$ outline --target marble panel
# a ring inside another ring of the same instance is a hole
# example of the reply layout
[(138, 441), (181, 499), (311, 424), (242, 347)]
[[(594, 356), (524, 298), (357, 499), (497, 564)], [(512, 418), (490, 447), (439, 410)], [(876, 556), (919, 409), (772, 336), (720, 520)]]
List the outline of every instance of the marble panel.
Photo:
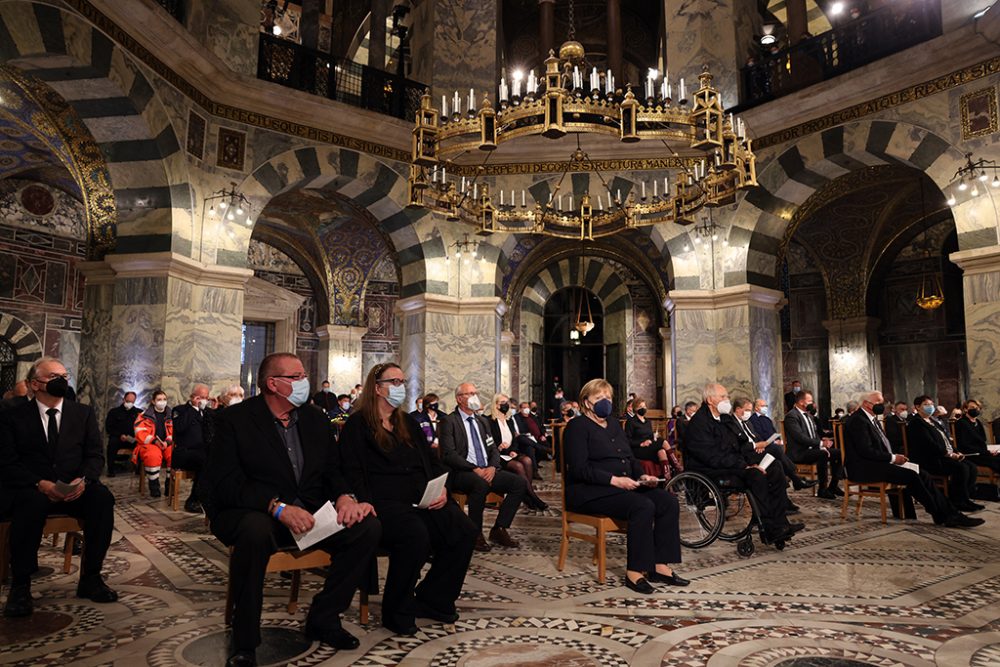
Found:
[(98, 414), (104, 414), (114, 402), (116, 391), (114, 379), (111, 375), (109, 366), (112, 358), (112, 331), (113, 285), (107, 284), (87, 285), (84, 291), (84, 302), (78, 378), (75, 386), (80, 401), (92, 405)]
[(829, 360), (830, 372), (830, 399), (832, 408), (845, 406), (848, 401), (855, 400), (861, 393), (872, 390), (877, 387), (877, 380), (874, 350), (869, 341), (869, 337), (864, 332), (841, 334), (831, 331)]
[(259, 3), (236, 0), (195, 0), (185, 4), (188, 30), (207, 48), (225, 63), (233, 71), (252, 77), (256, 76), (257, 60), (257, 38), (259, 19)]
[[(967, 356), (970, 375), (970, 396), (1000, 396), (1000, 271), (965, 276), (964, 280)], [(992, 413), (991, 417), (996, 417), (1000, 412), (996, 406), (990, 408), (987, 400), (987, 410)]]
[(426, 333), (426, 348), (427, 346), (425, 381), (426, 391), (432, 391), (443, 396), (453, 397), (455, 387), (462, 382), (472, 382), (477, 386), (483, 406), (491, 404), (496, 374), (495, 337), (460, 335), (445, 333)]
[(711, 311), (681, 310), (674, 313), (673, 328), (675, 351), (674, 361), (676, 402), (681, 403), (692, 400), (700, 403), (703, 389), (708, 380), (715, 378), (719, 362), (717, 350), (717, 338)]
[(750, 323), (749, 342), (751, 383), (753, 390), (753, 398), (764, 398), (771, 405), (778, 405), (783, 394), (781, 376), (781, 339), (779, 314), (772, 309), (749, 307)]

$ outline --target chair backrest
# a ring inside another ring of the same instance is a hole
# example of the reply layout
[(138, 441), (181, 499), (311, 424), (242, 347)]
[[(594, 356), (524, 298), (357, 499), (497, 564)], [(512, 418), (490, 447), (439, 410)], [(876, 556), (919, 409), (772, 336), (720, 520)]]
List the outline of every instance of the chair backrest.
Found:
[(787, 440), (786, 436), (784, 420), (778, 422), (782, 443), (782, 444), (787, 450)]
[(902, 424), (900, 428), (903, 450), (903, 455), (909, 459), (908, 446), (908, 437), (907, 430), (908, 424)]
[(841, 459), (841, 464), (846, 468), (847, 463), (846, 460), (845, 441), (844, 434), (844, 426), (843, 421), (832, 421), (834, 444), (839, 448)]
[(647, 408), (646, 417), (650, 419), (664, 419), (666, 416), (666, 411), (663, 409), (659, 409)]
[(992, 444), (996, 443), (995, 439), (995, 435), (992, 423), (982, 420), (984, 427), (984, 431), (987, 438), (987, 443)]
[(957, 444), (956, 433), (956, 420), (949, 420), (949, 429), (951, 437), (952, 442), (953, 446)]

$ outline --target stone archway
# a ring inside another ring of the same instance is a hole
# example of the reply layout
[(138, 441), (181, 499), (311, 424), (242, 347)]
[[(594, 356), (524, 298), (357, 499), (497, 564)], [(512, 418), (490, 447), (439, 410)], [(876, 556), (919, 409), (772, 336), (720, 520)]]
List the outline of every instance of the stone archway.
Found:
[(37, 334), (30, 326), (15, 316), (0, 312), (0, 338), (4, 339), (14, 350), (14, 360), (17, 364), (16, 379), (24, 379), (31, 364), (43, 354), (42, 344)]

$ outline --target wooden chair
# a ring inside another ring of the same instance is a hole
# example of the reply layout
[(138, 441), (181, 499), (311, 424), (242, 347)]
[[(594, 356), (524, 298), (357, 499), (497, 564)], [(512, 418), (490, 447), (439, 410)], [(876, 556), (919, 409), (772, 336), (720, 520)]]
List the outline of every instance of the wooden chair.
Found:
[[(847, 475), (847, 468), (844, 438), (844, 428), (842, 422), (835, 422), (833, 426), (835, 443), (841, 454), (841, 460), (844, 466), (844, 492), (841, 515), (842, 520), (846, 519), (851, 496), (857, 496), (858, 500), (855, 515), (860, 518), (863, 501), (865, 497), (879, 497), (882, 524), (887, 524), (887, 511), (888, 505), (887, 498), (889, 494), (894, 494), (897, 499), (900, 517), (905, 516), (904, 503), (905, 486), (895, 484), (887, 482), (873, 482), (863, 483), (850, 480)], [(857, 490), (852, 489), (857, 486)]]
[[(604, 584), (606, 579), (606, 538), (608, 532), (626, 533), (628, 525), (627, 521), (599, 515), (592, 515), (568, 511), (566, 507), (566, 492), (565, 459), (560, 457), (563, 508), (562, 517), (562, 535), (557, 570), (562, 572), (567, 558), (570, 538), (576, 538), (594, 544), (594, 551), (593, 560), (596, 564), (598, 569), (597, 579), (599, 583)], [(582, 524), (594, 528), (594, 534), (575, 532), (570, 525), (574, 524)]]
[[(291, 586), (287, 610), (289, 614), (294, 614), (297, 610), (302, 570), (328, 567), (331, 563), (330, 554), (320, 549), (309, 549), (302, 551), (295, 549), (277, 551), (270, 558), (266, 569), (266, 573), (279, 572), (291, 572)], [(229, 547), (230, 564), (225, 605), (224, 619), (226, 628), (231, 626), (234, 607), (232, 598), (233, 588), (233, 581), (231, 571), (231, 563), (233, 548)], [(363, 587), (359, 592), (360, 623), (368, 624), (369, 612), (368, 592)]]
[(170, 473), (171, 482), (170, 497), (171, 508), (175, 512), (179, 510), (181, 491), (180, 493), (181, 482), (184, 480), (194, 480), (194, 472), (177, 469), (173, 469)]
[[(940, 489), (944, 496), (948, 497), (949, 493), (948, 486), (948, 477), (945, 475), (936, 475), (928, 472), (928, 474), (935, 486)], [(905, 456), (909, 459), (907, 428), (902, 428), (901, 430), (904, 456)]]
[[(81, 520), (63, 515), (56, 515), (47, 518), (43, 528), (43, 537), (51, 534), (54, 538), (53, 542), (56, 547), (59, 534), (66, 534), (63, 550), (64, 557), (63, 572), (68, 575), (71, 571), (73, 551), (77, 540), (83, 529)], [(5, 581), (9, 573), (10, 559), (10, 531), (11, 521), (0, 522), (0, 582)]]
[[(801, 479), (817, 482), (811, 489), (812, 496), (816, 496), (819, 489), (818, 484), (819, 477), (818, 476), (818, 468), (817, 464), (795, 463), (796, 473)], [(778, 423), (780, 432), (782, 445), (787, 451), (787, 438), (786, 440), (784, 421)]]
[(559, 422), (552, 424), (552, 446), (554, 462), (553, 461), (551, 481), (555, 481), (557, 474), (562, 468), (562, 452), (563, 434), (567, 423)]
[[(459, 506), (464, 511), (466, 510), (468, 498), (466, 494), (455, 492), (449, 492), (450, 496)], [(486, 499), (487, 506), (494, 504), (498, 506), (502, 503), (505, 495), (493, 492), (489, 492)]]
[[(988, 484), (994, 486), (1000, 486), (1000, 474), (996, 473), (993, 469), (982, 465), (977, 465), (977, 483)], [(991, 423), (983, 421), (987, 442), (990, 444), (995, 443), (995, 435)]]

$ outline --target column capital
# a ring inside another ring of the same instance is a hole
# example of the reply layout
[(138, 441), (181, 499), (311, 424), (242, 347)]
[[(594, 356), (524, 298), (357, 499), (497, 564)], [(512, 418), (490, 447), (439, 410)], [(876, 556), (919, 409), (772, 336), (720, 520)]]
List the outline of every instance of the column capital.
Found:
[(1000, 272), (1000, 245), (995, 245), (956, 252), (949, 255), (949, 259), (960, 267), (966, 276), (985, 273)]
[(114, 284), (115, 280), (115, 272), (107, 262), (102, 260), (95, 261), (84, 261), (76, 263), (77, 268), (83, 275), (87, 285)]
[(827, 320), (822, 321), (822, 325), (830, 334), (843, 335), (847, 335), (861, 333), (873, 333), (877, 332), (881, 322), (878, 318), (863, 316), (857, 317)]
[(460, 299), (449, 296), (433, 294), (421, 294), (396, 301), (395, 312), (404, 315), (424, 313), (438, 313), (459, 316), (484, 315), (504, 315), (506, 311), (506, 306), (501, 298), (495, 297), (473, 297)]
[(665, 304), (666, 309), (670, 312), (677, 310), (714, 310), (728, 307), (741, 306), (745, 305), (777, 310), (784, 306), (786, 302), (783, 292), (754, 285), (745, 284), (737, 286), (711, 290), (673, 290), (669, 292)]
[(668, 327), (659, 327), (658, 330), (658, 334), (661, 340), (666, 341), (671, 340), (672, 330)]
[(367, 327), (348, 326), (344, 325), (325, 324), (316, 327), (316, 336), (322, 341), (353, 342), (360, 342), (361, 339), (368, 331)]
[(202, 286), (232, 289), (243, 289), (246, 283), (253, 275), (252, 269), (208, 264), (169, 251), (167, 252), (123, 254), (109, 254), (103, 259), (117, 278), (162, 277), (176, 278)]

